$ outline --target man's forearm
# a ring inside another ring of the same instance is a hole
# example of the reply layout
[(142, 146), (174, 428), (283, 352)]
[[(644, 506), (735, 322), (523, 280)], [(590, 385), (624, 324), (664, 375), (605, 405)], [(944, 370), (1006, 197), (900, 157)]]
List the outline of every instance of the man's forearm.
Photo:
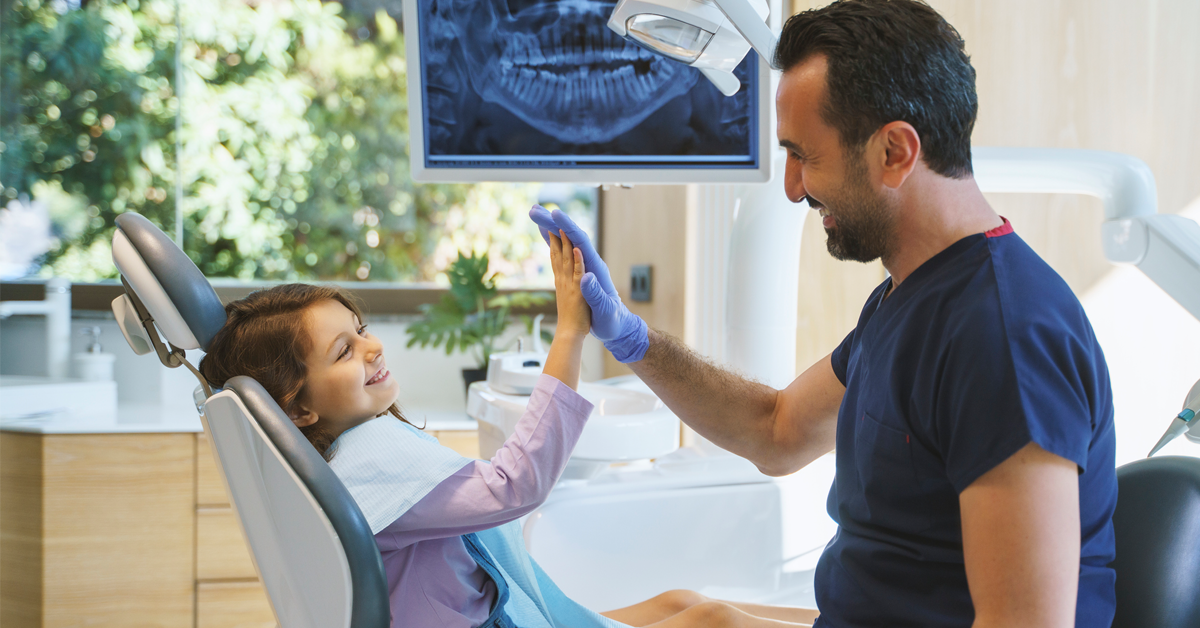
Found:
[(750, 380), (710, 363), (670, 335), (650, 329), (650, 346), (642, 360), (628, 365), (664, 402), (683, 421), (697, 432), (722, 448), (749, 459), (765, 472), (777, 475), (792, 471), (831, 449), (833, 425), (815, 427), (811, 439), (806, 434), (808, 426), (800, 413), (788, 412), (788, 401), (781, 391)]

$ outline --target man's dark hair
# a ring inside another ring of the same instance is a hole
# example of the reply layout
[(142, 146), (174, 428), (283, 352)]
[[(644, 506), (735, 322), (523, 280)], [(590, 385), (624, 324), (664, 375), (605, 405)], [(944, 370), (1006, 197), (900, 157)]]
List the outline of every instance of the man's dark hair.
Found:
[(775, 55), (775, 64), (785, 72), (816, 54), (825, 55), (828, 64), (827, 79), (828, 98), (822, 106), (822, 118), (839, 132), (843, 145), (856, 152), (883, 125), (899, 120), (913, 125), (920, 137), (924, 161), (930, 169), (946, 177), (963, 178), (972, 174), (970, 138), (977, 112), (975, 73), (958, 32), (927, 4), (914, 0), (842, 0), (824, 7), (794, 15), (785, 23)]

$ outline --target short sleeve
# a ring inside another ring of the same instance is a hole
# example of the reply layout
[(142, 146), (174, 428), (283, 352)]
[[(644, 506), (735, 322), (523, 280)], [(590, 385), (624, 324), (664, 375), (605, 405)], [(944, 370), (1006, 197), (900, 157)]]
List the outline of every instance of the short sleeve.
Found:
[(1092, 412), (1088, 390), (1095, 363), (1072, 329), (1044, 320), (1020, 319), (1020, 332), (1014, 334), (997, 308), (990, 313), (974, 312), (960, 328), (952, 330), (940, 373), (934, 427), (938, 447), (945, 462), (947, 477), (960, 494), (974, 481), (1031, 442), (1086, 469), (1088, 448), (1092, 437)]
[(831, 353), (831, 362), (834, 373), (844, 387), (847, 383), (847, 370), (854, 339), (857, 330), (852, 330), (835, 350)]

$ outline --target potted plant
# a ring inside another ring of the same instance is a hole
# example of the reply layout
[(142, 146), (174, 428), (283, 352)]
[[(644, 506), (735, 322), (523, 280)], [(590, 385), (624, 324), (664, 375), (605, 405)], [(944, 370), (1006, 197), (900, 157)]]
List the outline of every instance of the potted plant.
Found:
[[(409, 339), (407, 346), (438, 347), (445, 346), (446, 354), (450, 355), (456, 350), (474, 355), (477, 368), (462, 370), (465, 386), (485, 379), (490, 355), (502, 347), (498, 346), (499, 339), (514, 317), (510, 314), (513, 308), (527, 308), (552, 301), (554, 297), (550, 292), (517, 292), (500, 295), (495, 283), (497, 273), (488, 273), (489, 260), (487, 254), (478, 255), (460, 253), (446, 271), (450, 281), (450, 289), (437, 303), (420, 306), (424, 316), (406, 329)], [(532, 319), (525, 314), (515, 317), (523, 321), (529, 330), (532, 326)], [(549, 334), (541, 332), (549, 340)]]

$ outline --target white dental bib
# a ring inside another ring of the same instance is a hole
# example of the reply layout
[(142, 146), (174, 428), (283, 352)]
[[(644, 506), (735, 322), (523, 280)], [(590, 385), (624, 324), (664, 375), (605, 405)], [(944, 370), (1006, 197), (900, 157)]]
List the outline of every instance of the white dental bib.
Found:
[(435, 438), (392, 416), (385, 414), (344, 432), (331, 446), (333, 457), (329, 465), (348, 490), (363, 513), (373, 534), (377, 534), (404, 514), (441, 482), (472, 461), (439, 444)]
[[(376, 418), (343, 433), (331, 447), (336, 447), (330, 465), (358, 505), (375, 535), (398, 519), (444, 480), (467, 464), (474, 462), (437, 443), (435, 438), (391, 416)], [(521, 628), (620, 628), (624, 625), (599, 615), (568, 598), (533, 560), (525, 549), (520, 525), (515, 521), (504, 525), (474, 533), (503, 575), (511, 594), (504, 610)]]

